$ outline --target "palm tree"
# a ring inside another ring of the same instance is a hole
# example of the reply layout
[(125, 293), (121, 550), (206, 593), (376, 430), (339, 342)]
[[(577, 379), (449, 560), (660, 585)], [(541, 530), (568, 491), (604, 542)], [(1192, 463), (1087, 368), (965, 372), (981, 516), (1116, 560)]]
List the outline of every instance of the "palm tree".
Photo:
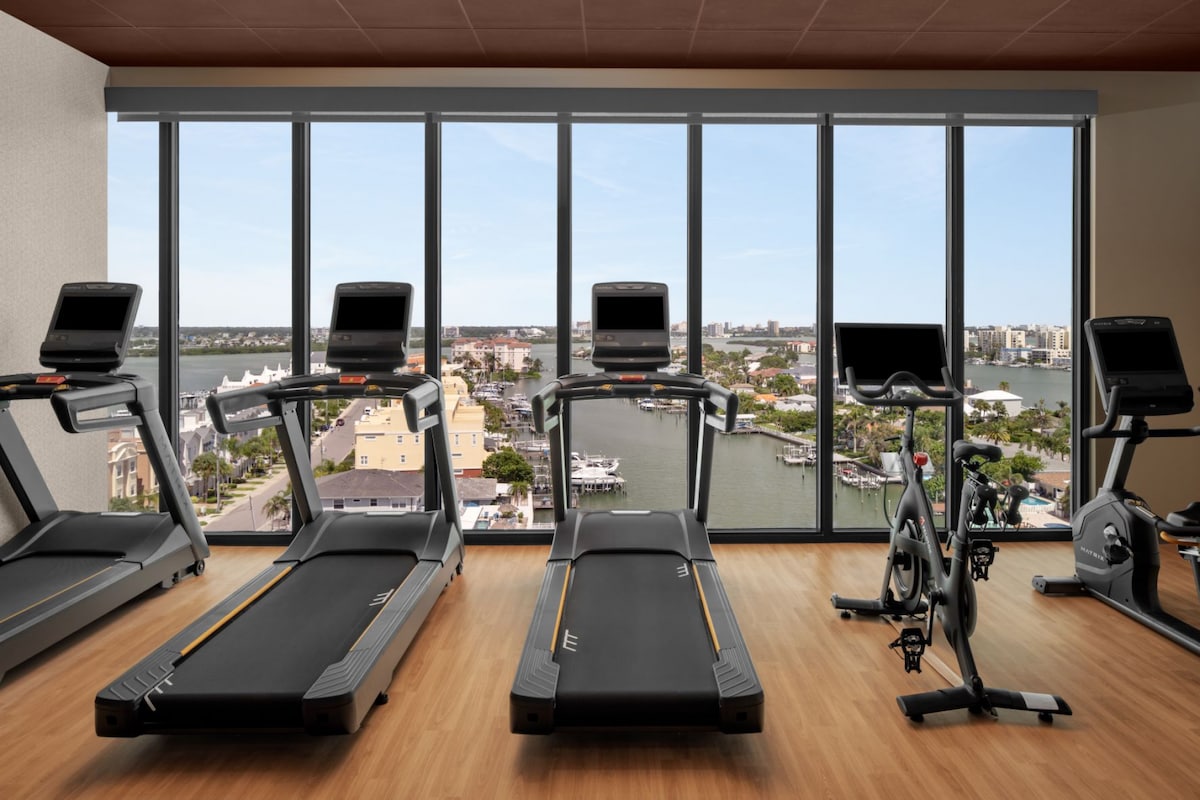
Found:
[(531, 482), (523, 480), (519, 480), (511, 482), (510, 487), (514, 499), (518, 502), (522, 501), (529, 493), (531, 486)]
[(292, 504), (290, 491), (282, 490), (266, 500), (263, 510), (272, 521), (273, 527), (279, 527), (278, 523), (282, 521), (285, 526), (290, 523), (291, 508)]
[(220, 480), (222, 476), (226, 476), (232, 474), (232, 467), (215, 452), (210, 451), (199, 454), (192, 462), (192, 471), (206, 483), (210, 477), (215, 479), (216, 501), (218, 511), (221, 507), (220, 488)]
[(1010, 385), (1008, 381), (999, 381), (998, 387), (1000, 391), (1008, 392), (1010, 389)]
[(225, 451), (229, 461), (231, 474), (233, 471), (233, 467), (243, 455), (243, 443), (235, 436), (231, 435), (224, 438), (221, 442), (221, 446)]

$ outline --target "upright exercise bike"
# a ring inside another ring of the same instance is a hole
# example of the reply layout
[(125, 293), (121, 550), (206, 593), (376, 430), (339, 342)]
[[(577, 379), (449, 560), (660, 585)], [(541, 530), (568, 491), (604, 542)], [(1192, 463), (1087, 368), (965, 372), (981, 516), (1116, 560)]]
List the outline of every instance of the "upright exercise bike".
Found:
[(1052, 715), (1073, 713), (1059, 696), (984, 687), (968, 642), (978, 615), (973, 580), (986, 579), (996, 551), (991, 541), (976, 535), (989, 526), (1019, 524), (1019, 503), (1029, 493), (1023, 488), (1008, 491), (1002, 499), (998, 488), (980, 471), (983, 464), (1001, 459), (999, 447), (965, 441), (954, 442), (951, 458), (966, 470), (957, 529), (948, 537), (949, 556), (945, 555), (923, 484), (928, 455), (914, 450), (914, 426), (918, 408), (948, 408), (962, 399), (947, 369), (941, 325), (835, 325), (840, 372), (850, 394), (863, 405), (902, 407), (906, 416), (898, 454), (905, 486), (892, 519), (890, 544), (880, 596), (872, 599), (854, 599), (831, 595), (832, 604), (847, 618), (852, 614), (917, 618), (924, 614), (925, 627), (905, 627), (890, 647), (900, 650), (907, 672), (920, 671), (922, 654), (933, 639), (934, 618), (940, 619), (942, 629), (957, 658), (962, 684), (956, 687), (896, 697), (902, 713), (917, 723), (930, 713), (960, 709), (996, 716), (996, 708), (1033, 711), (1044, 721), (1052, 721)]
[(1103, 483), (1095, 497), (1075, 512), (1072, 525), (1076, 576), (1064, 578), (1034, 576), (1033, 586), (1046, 595), (1092, 595), (1194, 653), (1200, 654), (1200, 630), (1163, 611), (1157, 592), (1160, 541), (1175, 545), (1179, 554), (1189, 561), (1200, 593), (1200, 503), (1194, 502), (1184, 509), (1159, 517), (1142, 498), (1125, 488), (1136, 447), (1151, 438), (1200, 436), (1200, 427), (1151, 429), (1145, 417), (1190, 413), (1195, 401), (1186, 376), (1170, 319), (1158, 317), (1116, 317), (1088, 320), (1085, 330), (1106, 415), (1104, 422), (1081, 431), (1082, 437), (1116, 439)]

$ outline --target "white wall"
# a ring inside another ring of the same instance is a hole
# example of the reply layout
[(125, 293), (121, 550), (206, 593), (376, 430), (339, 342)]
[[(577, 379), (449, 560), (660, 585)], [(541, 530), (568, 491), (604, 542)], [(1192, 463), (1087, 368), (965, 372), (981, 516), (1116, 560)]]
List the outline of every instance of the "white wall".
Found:
[[(102, 279), (107, 275), (107, 142), (103, 92), (108, 68), (11, 17), (0, 12), (0, 305), (0, 374), (39, 370), (37, 355), (60, 285), (66, 281)], [(106, 507), (105, 443), (103, 434), (69, 435), (62, 431), (46, 402), (13, 405), (13, 413), (62, 508), (100, 509)], [(27, 523), (6, 482), (0, 479), (0, 540), (5, 540)]]

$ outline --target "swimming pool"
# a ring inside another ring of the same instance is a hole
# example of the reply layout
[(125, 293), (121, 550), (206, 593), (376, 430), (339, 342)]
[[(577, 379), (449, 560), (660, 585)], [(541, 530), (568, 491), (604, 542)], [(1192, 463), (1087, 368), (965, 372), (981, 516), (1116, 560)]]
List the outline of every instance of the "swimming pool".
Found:
[(1044, 506), (1053, 506), (1054, 504), (1050, 501), (1044, 499), (1031, 496), (1022, 500), (1022, 505), (1025, 506), (1037, 507)]

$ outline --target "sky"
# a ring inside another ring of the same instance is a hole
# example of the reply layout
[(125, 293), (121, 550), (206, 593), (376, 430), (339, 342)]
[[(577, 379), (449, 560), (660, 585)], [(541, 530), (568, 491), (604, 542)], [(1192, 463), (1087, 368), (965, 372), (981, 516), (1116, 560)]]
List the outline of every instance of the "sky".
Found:
[[(554, 124), (454, 123), (443, 126), (443, 322), (448, 325), (551, 325), (555, 319), (557, 133)], [(813, 126), (713, 125), (703, 129), (703, 323), (810, 325), (816, 310), (816, 130)], [(290, 125), (283, 123), (193, 123), (180, 124), (181, 325), (286, 326), (290, 324)], [(834, 132), (834, 310), (837, 321), (938, 322), (944, 318), (945, 131), (938, 127), (839, 126)], [(995, 127), (965, 129), (965, 324), (1068, 324), (1070, 315), (1072, 131), (1062, 128)], [(683, 320), (686, 300), (686, 127), (679, 125), (581, 124), (573, 127), (572, 199), (573, 321), (590, 317), (590, 284), (610, 280), (654, 280), (669, 283), (673, 322)], [(423, 324), (424, 145), (422, 124), (317, 123), (312, 135), (312, 316), (314, 327), (328, 324), (334, 285), (340, 281), (401, 280), (418, 289), (417, 325)], [(157, 322), (157, 124), (120, 122), (109, 116), (109, 274), (112, 279), (139, 283), (146, 289), (137, 323), (151, 326)]]

